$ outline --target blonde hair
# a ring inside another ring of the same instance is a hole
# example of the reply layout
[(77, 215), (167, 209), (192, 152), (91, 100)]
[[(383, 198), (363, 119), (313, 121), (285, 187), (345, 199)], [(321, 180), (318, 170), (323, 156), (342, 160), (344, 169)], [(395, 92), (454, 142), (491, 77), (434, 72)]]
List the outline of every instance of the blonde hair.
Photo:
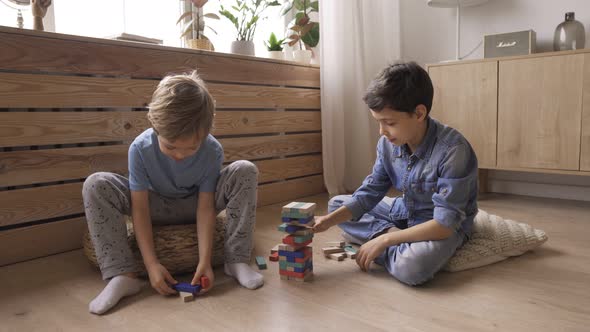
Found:
[(147, 116), (150, 123), (157, 134), (169, 140), (173, 141), (179, 138), (191, 137), (197, 135), (201, 138), (209, 134), (212, 128), (215, 108), (214, 101), (205, 85), (204, 81), (194, 72), (183, 74), (166, 76), (158, 85), (152, 97)]

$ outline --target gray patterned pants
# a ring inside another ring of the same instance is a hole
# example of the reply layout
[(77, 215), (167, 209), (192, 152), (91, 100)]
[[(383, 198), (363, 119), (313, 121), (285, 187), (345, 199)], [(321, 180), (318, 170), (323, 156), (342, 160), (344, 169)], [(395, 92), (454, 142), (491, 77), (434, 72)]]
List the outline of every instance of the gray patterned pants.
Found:
[[(140, 271), (127, 240), (125, 216), (131, 216), (131, 195), (128, 179), (120, 175), (106, 172), (93, 173), (85, 180), (82, 192), (88, 226), (102, 275), (105, 280), (121, 274)], [(255, 165), (248, 161), (241, 160), (232, 163), (223, 169), (216, 188), (215, 205), (217, 212), (226, 209), (227, 220), (224, 249), (226, 263), (249, 262), (252, 249), (252, 235), (254, 228), (256, 213), (256, 200), (258, 171)], [(149, 204), (152, 225), (187, 224), (196, 222), (197, 195), (181, 198), (171, 198), (165, 197), (149, 190)]]

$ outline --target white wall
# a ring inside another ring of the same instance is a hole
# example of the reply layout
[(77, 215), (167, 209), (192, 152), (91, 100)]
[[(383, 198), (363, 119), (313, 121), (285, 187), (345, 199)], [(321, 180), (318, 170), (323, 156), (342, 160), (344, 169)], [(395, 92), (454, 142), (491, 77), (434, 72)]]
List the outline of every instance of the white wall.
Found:
[[(461, 16), (461, 55), (466, 54), (482, 40), (484, 35), (532, 29), (537, 33), (537, 52), (552, 51), (553, 35), (556, 26), (563, 21), (565, 12), (573, 11), (576, 15), (576, 19), (584, 24), (586, 32), (586, 48), (590, 48), (590, 0), (489, 0), (486, 4), (474, 7), (463, 8)], [(434, 63), (455, 58), (455, 35), (456, 13), (455, 9), (429, 7), (426, 0), (400, 0), (401, 16), (402, 59), (416, 61), (421, 64)], [(490, 175), (490, 191), (497, 192), (590, 201), (590, 176), (578, 176), (492, 171)], [(483, 58), (483, 46), (482, 46), (467, 59)]]

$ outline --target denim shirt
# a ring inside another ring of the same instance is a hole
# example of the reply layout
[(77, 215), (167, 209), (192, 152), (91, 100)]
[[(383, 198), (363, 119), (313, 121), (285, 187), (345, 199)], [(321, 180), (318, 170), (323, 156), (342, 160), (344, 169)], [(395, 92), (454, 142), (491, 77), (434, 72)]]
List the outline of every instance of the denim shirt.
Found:
[(456, 130), (429, 118), (427, 132), (422, 142), (412, 155), (407, 146), (396, 146), (382, 136), (377, 146), (377, 157), (371, 174), (365, 178), (362, 184), (354, 193), (351, 200), (344, 205), (352, 212), (354, 222), (371, 210), (381, 201), (392, 186), (404, 195), (394, 199), (390, 212), (390, 219), (395, 220), (406, 220), (409, 227), (434, 219), (440, 224), (451, 229), (470, 235), (474, 219), (477, 212), (477, 199), (478, 185), (477, 180), (478, 168), (477, 157), (467, 140)]

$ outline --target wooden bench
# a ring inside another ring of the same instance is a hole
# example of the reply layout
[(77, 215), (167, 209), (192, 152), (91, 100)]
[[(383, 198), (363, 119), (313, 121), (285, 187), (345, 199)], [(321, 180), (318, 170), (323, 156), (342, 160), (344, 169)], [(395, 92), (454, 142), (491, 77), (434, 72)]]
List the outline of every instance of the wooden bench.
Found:
[(298, 65), (290, 62), (210, 52), (0, 27), (0, 172), (0, 266), (81, 247), (82, 235), (86, 227), (81, 191), (84, 178), (97, 171), (127, 173), (127, 148), (133, 138), (147, 128), (146, 107), (159, 80), (167, 74), (197, 69), (206, 82), (217, 103), (214, 134), (224, 146), (226, 162), (244, 159), (253, 161), (260, 170), (258, 204), (265, 205), (323, 192), (319, 67)]

